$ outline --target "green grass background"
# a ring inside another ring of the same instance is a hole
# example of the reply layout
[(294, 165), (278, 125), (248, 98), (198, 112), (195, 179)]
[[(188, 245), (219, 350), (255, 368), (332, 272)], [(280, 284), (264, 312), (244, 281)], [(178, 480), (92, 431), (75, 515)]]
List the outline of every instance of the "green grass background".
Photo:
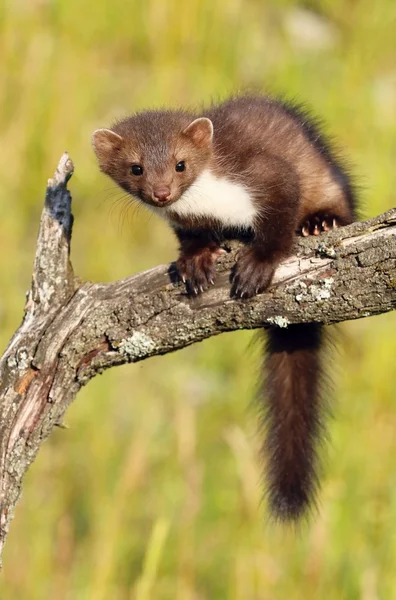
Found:
[[(258, 349), (251, 345), (252, 333), (242, 332), (224, 335), (171, 355), (106, 372), (84, 388), (65, 417), (70, 429), (54, 431), (28, 473), (5, 551), (0, 586), (1, 600), (145, 600), (152, 599), (204, 600), (396, 599), (396, 453), (395, 314), (343, 325), (339, 352), (331, 368), (336, 371), (336, 399), (321, 495), (320, 514), (298, 533), (265, 524), (265, 506), (261, 506), (254, 415), (249, 409), (258, 363)], [(36, 238), (46, 183), (64, 149), (69, 150), (77, 169), (71, 182), (75, 219), (71, 255), (76, 273), (85, 279), (110, 281), (175, 258), (176, 243), (165, 224), (118, 201), (118, 191), (98, 170), (90, 144), (92, 130), (134, 110), (154, 106), (191, 105), (246, 89), (279, 91), (306, 100), (327, 123), (352, 160), (362, 191), (364, 217), (372, 216), (396, 204), (396, 1), (388, 0), (261, 1), (257, 0), (111, 0), (4, 0), (0, 7), (0, 200), (2, 223), (0, 242), (0, 335), (3, 348), (21, 319), (25, 292), (29, 286)], [(313, 29), (306, 21), (315, 17)]]

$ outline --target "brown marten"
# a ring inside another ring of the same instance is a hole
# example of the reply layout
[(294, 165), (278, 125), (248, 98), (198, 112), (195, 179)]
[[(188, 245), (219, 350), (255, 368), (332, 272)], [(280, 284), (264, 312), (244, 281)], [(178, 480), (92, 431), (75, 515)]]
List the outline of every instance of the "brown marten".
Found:
[[(180, 278), (186, 283), (189, 294), (199, 294), (214, 282), (216, 261), (225, 240), (240, 239), (245, 243), (235, 266), (231, 292), (237, 298), (248, 298), (267, 289), (279, 261), (292, 254), (296, 235), (316, 235), (333, 227), (351, 223), (354, 219), (355, 194), (349, 176), (312, 117), (303, 107), (268, 97), (244, 95), (232, 98), (196, 113), (182, 110), (151, 110), (139, 113), (118, 122), (109, 129), (99, 129), (93, 133), (93, 144), (101, 170), (131, 195), (168, 221), (180, 242), (180, 254), (176, 264)], [(297, 521), (315, 501), (317, 456), (316, 451), (322, 428), (323, 402), (320, 395), (321, 373), (320, 351), (323, 337), (322, 326), (316, 322), (269, 329), (264, 363), (265, 385), (261, 401), (266, 432), (263, 448), (268, 458), (266, 479), (270, 511), (275, 518), (286, 521)]]

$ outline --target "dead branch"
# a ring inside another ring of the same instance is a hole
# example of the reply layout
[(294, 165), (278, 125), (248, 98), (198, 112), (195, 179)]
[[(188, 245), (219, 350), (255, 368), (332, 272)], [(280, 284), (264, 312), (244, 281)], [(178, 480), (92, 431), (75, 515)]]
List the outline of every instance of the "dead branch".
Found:
[(15, 506), (19, 497), (24, 474), (55, 425), (61, 423), (63, 415), (81, 387), (97, 374), (110, 367), (173, 351), (226, 331), (273, 326), (285, 327), (292, 323), (313, 321), (328, 324), (370, 316), (392, 310), (396, 305), (396, 208), (378, 217), (298, 242), (295, 256), (281, 264), (270, 290), (248, 301), (235, 300), (230, 297), (230, 269), (235, 260), (237, 245), (231, 244), (219, 262), (216, 285), (196, 299), (187, 298), (183, 285), (175, 281), (172, 265), (163, 265), (113, 283), (81, 282), (74, 274), (69, 259), (72, 226), (71, 197), (66, 185), (73, 172), (73, 165), (68, 155), (64, 154), (53, 179), (49, 180), (41, 219), (31, 287), (26, 304), (23, 322), (12, 338), (0, 362), (0, 555), (3, 548)]

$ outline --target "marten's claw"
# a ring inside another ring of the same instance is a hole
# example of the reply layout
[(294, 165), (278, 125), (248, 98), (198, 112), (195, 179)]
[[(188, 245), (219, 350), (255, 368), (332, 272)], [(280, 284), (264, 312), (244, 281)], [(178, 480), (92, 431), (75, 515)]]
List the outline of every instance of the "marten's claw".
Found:
[(303, 237), (307, 237), (311, 235), (318, 235), (322, 232), (326, 232), (336, 228), (339, 226), (338, 220), (331, 215), (326, 213), (322, 214), (318, 214), (312, 216), (304, 222), (301, 226), (301, 234)]

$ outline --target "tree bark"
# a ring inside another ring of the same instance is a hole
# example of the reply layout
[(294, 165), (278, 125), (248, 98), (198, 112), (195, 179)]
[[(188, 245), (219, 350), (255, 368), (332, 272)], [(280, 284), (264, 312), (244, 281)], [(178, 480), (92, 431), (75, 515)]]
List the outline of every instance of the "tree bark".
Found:
[(69, 256), (72, 227), (71, 197), (66, 185), (73, 172), (73, 165), (68, 155), (64, 153), (53, 179), (49, 179), (39, 233), (31, 287), (26, 304), (23, 322), (12, 338), (0, 362), (0, 556), (3, 549), (15, 506), (20, 494), (23, 476), (43, 443), (55, 426), (61, 424), (63, 415), (81, 387), (97, 374), (110, 367), (140, 360), (179, 349), (225, 331), (273, 326), (286, 327), (290, 324), (315, 321), (327, 324), (370, 316), (392, 310), (396, 305), (396, 208), (369, 221), (353, 224), (316, 237), (298, 240), (295, 254), (278, 268), (273, 283), (267, 292), (249, 300), (235, 300), (230, 297), (230, 273), (239, 244), (225, 246), (226, 253), (219, 259), (216, 284), (197, 298), (188, 298), (182, 284), (177, 282), (173, 265), (163, 265), (113, 283), (82, 282), (74, 275)]

